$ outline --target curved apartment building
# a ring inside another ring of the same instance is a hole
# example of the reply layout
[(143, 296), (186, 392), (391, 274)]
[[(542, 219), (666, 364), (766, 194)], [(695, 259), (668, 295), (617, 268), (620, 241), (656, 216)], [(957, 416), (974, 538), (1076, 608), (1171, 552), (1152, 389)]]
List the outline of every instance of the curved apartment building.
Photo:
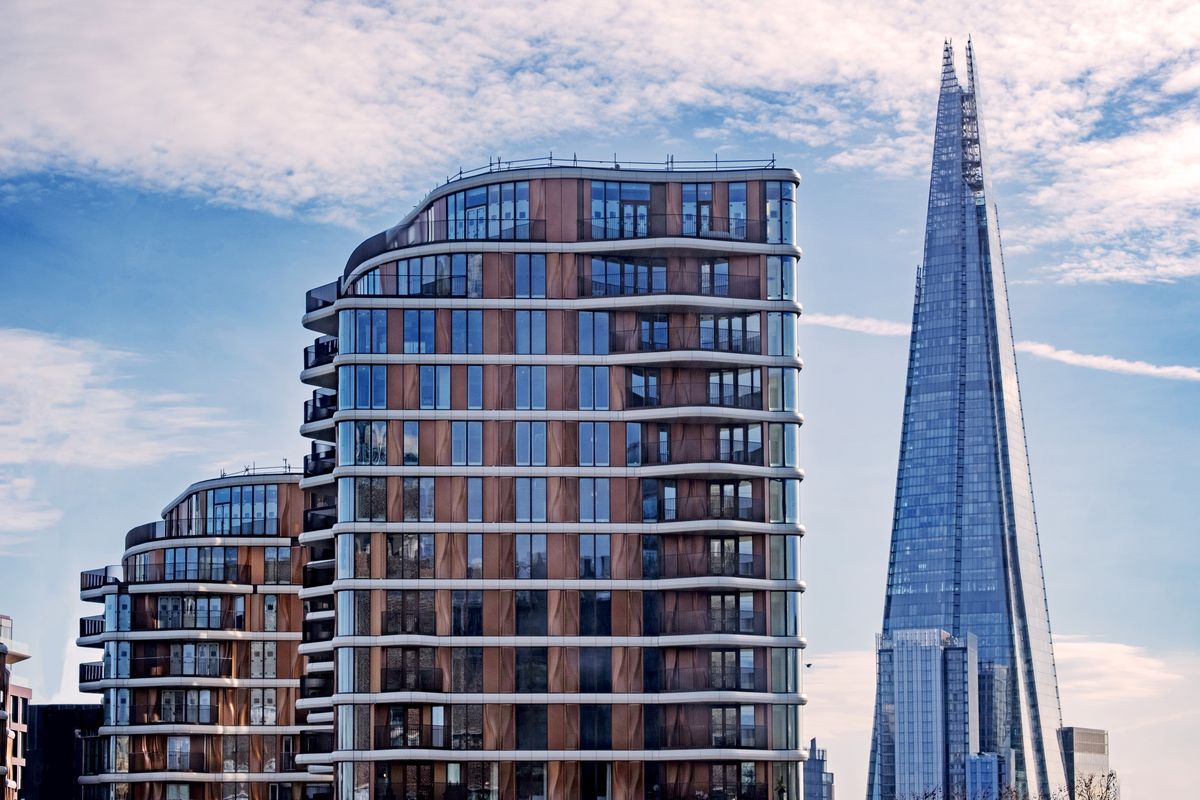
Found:
[(337, 281), (309, 292), (305, 326), (320, 335), (305, 353), (302, 381), (314, 387), (301, 432), (314, 440), (301, 485), (307, 497), (301, 543), (310, 549), (303, 579), (305, 679), (298, 712), (310, 728), (299, 761), (318, 775), (333, 774), (336, 800), (574, 798), (800, 798), (801, 727), (800, 537), (797, 386), (799, 375), (795, 197), (800, 175), (770, 164), (703, 171), (568, 167), (498, 169), (452, 181), (429, 195), (402, 223), (361, 243)]
[(300, 589), (301, 553), (294, 541), (300, 531), (303, 503), (297, 474), (280, 472), (223, 477), (191, 485), (165, 508), (162, 519), (128, 531), (121, 564), (81, 574), (81, 598), (103, 605), (103, 613), (81, 619), (79, 645), (102, 649), (102, 660), (80, 665), (80, 689), (103, 695), (103, 725), (85, 740), (85, 775), (80, 779), (85, 800), (296, 800), (314, 795), (306, 786), (329, 780), (295, 765), (303, 728), (294, 720), (294, 706), (299, 690)]

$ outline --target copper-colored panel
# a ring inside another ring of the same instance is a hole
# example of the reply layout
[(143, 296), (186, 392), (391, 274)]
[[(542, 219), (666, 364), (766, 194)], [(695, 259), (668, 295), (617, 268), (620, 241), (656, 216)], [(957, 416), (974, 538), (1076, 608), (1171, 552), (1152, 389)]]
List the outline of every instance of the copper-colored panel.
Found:
[(612, 746), (614, 750), (632, 750), (641, 749), (643, 742), (643, 730), (644, 726), (642, 708), (641, 704), (613, 704), (611, 711)]
[(515, 520), (515, 488), (514, 479), (510, 477), (498, 477), (490, 481), (495, 495), (493, 510), (492, 521), (503, 522), (510, 522)]
[(402, 521), (404, 518), (403, 499), (403, 479), (399, 477), (389, 477), (385, 479), (387, 504), (387, 519), (393, 521)]
[(555, 762), (548, 762), (547, 771), (547, 781), (549, 788), (549, 798), (572, 798), (579, 797), (581, 789), (580, 772), (580, 763), (575, 761)]
[(512, 691), (501, 688), (501, 648), (491, 647), (484, 647), (483, 652), (483, 669), (482, 679), (484, 692), (491, 692)]
[(483, 312), (483, 347), (484, 353), (491, 354), (503, 352), (500, 349), (500, 327), (502, 323), (500, 311), (486, 308)]
[[(564, 721), (564, 740), (567, 744), (567, 749), (578, 749), (580, 742), (580, 709), (578, 704), (569, 704), (565, 706)], [(578, 656), (578, 650), (574, 650), (576, 657)], [(578, 665), (576, 660), (576, 675)], [(577, 687), (571, 691), (578, 691)]]
[(501, 551), (501, 538), (507, 538), (511, 540), (511, 534), (484, 534), (482, 540), (483, 578), (494, 579), (500, 577)]
[[(485, 545), (489, 538), (498, 540), (499, 544), (498, 553), (496, 560), (498, 569), (497, 578), (516, 578), (516, 570), (515, 537), (511, 534), (501, 534), (485, 538)], [(488, 567), (485, 562), (485, 569)]]
[(643, 658), (641, 648), (633, 647), (613, 647), (612, 652), (612, 688), (614, 693), (630, 692), (635, 693), (642, 691), (643, 683)]
[(574, 353), (574, 334), (567, 331), (573, 331), (575, 326), (575, 316), (573, 312), (569, 314), (569, 318), (565, 319), (567, 315), (564, 311), (556, 309), (548, 309), (546, 313), (546, 354), (555, 354)]
[(562, 558), (564, 571), (560, 577), (567, 578), (578, 578), (579, 552), (579, 540), (577, 535), (571, 534), (566, 534), (563, 539), (563, 554)]
[(485, 404), (488, 408), (499, 409), (515, 409), (515, 372), (512, 366), (488, 365), (485, 369), (485, 396), (491, 399)]
[(435, 353), (449, 353), (452, 349), (451, 331), (452, 327), (452, 313), (450, 309), (440, 309), (435, 312)]
[(513, 422), (503, 421), (497, 421), (492, 424), (496, 432), (496, 446), (497, 456), (500, 460), (495, 463), (501, 464), (515, 464), (515, 426)]
[(500, 297), (499, 291), (499, 275), (500, 253), (489, 252), (483, 254), (483, 295), (486, 297)]
[[(497, 297), (506, 298), (512, 298), (515, 294), (515, 261), (513, 253), (500, 253), (499, 257), (498, 278), (498, 292)], [(502, 348), (497, 352), (510, 353), (513, 351), (510, 346), (507, 350)], [(509, 312), (507, 321), (511, 332), (511, 312)]]
[(467, 365), (451, 365), (451, 407), (455, 409), (464, 409), (467, 405)]
[(610, 539), (611, 565), (612, 578), (620, 580), (627, 579), (635, 579), (640, 577), (641, 554), (640, 549), (640, 536), (636, 534), (611, 534)]
[[(435, 594), (436, 633), (440, 636), (450, 635), (452, 630), (452, 592), (448, 590), (438, 590)], [(449, 674), (449, 649), (439, 650), (439, 663), (442, 651), (446, 654), (445, 674)]]
[(439, 477), (435, 479), (435, 520), (465, 521), (467, 505), (466, 488), (466, 477), (457, 476), (455, 477)]
[(515, 674), (516, 670), (515, 659), (515, 648), (509, 647), (498, 648), (500, 653), (498, 691), (503, 692), (514, 692), (516, 688)]
[[(410, 364), (399, 367), (402, 370), (402, 392), (400, 396), (401, 403), (396, 403), (396, 396), (391, 393), (391, 389), (389, 385), (389, 408), (415, 409), (420, 407), (419, 388), (419, 367)], [(395, 366), (388, 368), (393, 371), (399, 369)]]

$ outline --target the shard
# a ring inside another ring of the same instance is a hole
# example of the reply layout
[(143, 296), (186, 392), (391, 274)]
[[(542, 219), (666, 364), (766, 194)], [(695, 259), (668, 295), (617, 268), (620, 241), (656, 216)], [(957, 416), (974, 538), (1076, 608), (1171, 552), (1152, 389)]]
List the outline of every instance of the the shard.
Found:
[[(933, 155), (923, 261), (917, 276), (885, 607), (878, 653), (878, 679), (867, 800), (890, 800), (928, 791), (945, 798), (970, 796), (968, 780), (985, 768), (1001, 771), (993, 786), (1012, 787), (1022, 796), (1047, 797), (1065, 785), (1058, 732), (1061, 716), (996, 211), (991, 193), (972, 46), (966, 45), (966, 86), (958, 80), (951, 44), (945, 44)], [(961, 659), (970, 648), (976, 649), (976, 664)], [(971, 681), (959, 680), (969, 667)]]

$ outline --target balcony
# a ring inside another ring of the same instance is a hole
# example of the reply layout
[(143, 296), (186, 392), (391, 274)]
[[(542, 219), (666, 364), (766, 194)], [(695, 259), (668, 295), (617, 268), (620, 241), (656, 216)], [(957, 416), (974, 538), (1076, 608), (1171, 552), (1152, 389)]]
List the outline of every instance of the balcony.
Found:
[(714, 728), (710, 726), (665, 725), (654, 731), (646, 729), (646, 749), (701, 749), (718, 748), (767, 749), (769, 740), (769, 730), (767, 725), (736, 725)]
[(326, 731), (301, 731), (300, 736), (300, 754), (324, 754), (332, 752), (333, 748), (333, 736), (332, 732)]
[[(501, 796), (497, 788), (469, 788), (463, 784), (427, 783), (400, 785), (393, 786), (385, 782), (376, 783), (375, 789), (372, 795), (373, 800), (496, 800)], [(697, 800), (694, 796), (686, 800)]]
[(445, 692), (443, 673), (442, 669), (430, 668), (411, 670), (396, 668), (383, 668), (382, 673), (382, 679), (381, 690), (385, 692), (403, 692), (407, 691), (422, 692)]
[(134, 613), (135, 630), (245, 630), (245, 613), (231, 608), (216, 610), (211, 609), (207, 612), (186, 612), (182, 610), (162, 611), (150, 610)]
[(338, 340), (336, 336), (326, 335), (317, 338), (312, 345), (305, 348), (303, 361), (304, 369), (310, 369), (330, 364), (338, 353)]
[(126, 577), (129, 584), (190, 582), (236, 584), (250, 584), (250, 565), (216, 563), (206, 564), (190, 563), (176, 565), (154, 564), (137, 566), (131, 569)]
[(312, 699), (332, 697), (333, 693), (333, 678), (332, 673), (327, 674), (324, 673), (312, 676), (304, 676), (300, 678), (300, 685), (299, 698), (304, 699)]
[(701, 797), (707, 800), (772, 800), (772, 795), (766, 783), (752, 783), (729, 789), (711, 788), (694, 784), (655, 784), (646, 788), (645, 800), (696, 800)]
[(323, 619), (312, 621), (305, 621), (302, 626), (302, 643), (314, 643), (331, 641), (334, 636), (334, 627), (333, 620), (329, 619)]
[(699, 553), (687, 553), (667, 554), (659, 557), (657, 575), (643, 575), (647, 578), (663, 578), (667, 579), (701, 577), (736, 577), (761, 579), (765, 577), (765, 563), (762, 555), (754, 555), (703, 552)]
[(337, 391), (327, 388), (316, 388), (312, 394), (312, 399), (305, 401), (304, 412), (304, 423), (308, 424), (332, 418), (337, 410)]
[(312, 588), (332, 585), (334, 578), (334, 565), (332, 561), (310, 562), (305, 564), (302, 582), (303, 588)]
[(627, 466), (644, 466), (697, 463), (720, 463), (763, 466), (764, 461), (762, 445), (757, 443), (750, 444), (723, 442), (711, 436), (704, 438), (685, 438), (659, 442), (645, 442), (627, 447), (625, 457)]
[(338, 281), (334, 281), (322, 286), (309, 290), (306, 294), (306, 312), (310, 313), (332, 305), (337, 300)]
[(80, 579), (80, 591), (85, 591), (100, 588), (104, 586), (120, 583), (122, 570), (120, 566), (110, 566), (81, 572)]
[(766, 635), (766, 614), (759, 612), (742, 612), (736, 609), (709, 610), (705, 609), (662, 613), (660, 620), (649, 620), (644, 635), (679, 635), (726, 634)]
[(303, 528), (304, 532), (308, 532), (332, 528), (337, 520), (337, 511), (335, 505), (322, 505), (307, 509), (304, 513)]
[(308, 545), (308, 562), (328, 561), (334, 559), (335, 555), (335, 548), (332, 539), (327, 539)]
[(426, 609), (406, 609), (396, 608), (383, 611), (380, 616), (381, 631), (383, 635), (421, 635), (436, 636), (436, 624), (432, 607), (433, 593), (428, 591), (430, 606)]
[(692, 497), (663, 498), (655, 504), (643, 499), (643, 521), (664, 523), (671, 522), (717, 520), (728, 520), (754, 522), (765, 522), (765, 505), (762, 500), (745, 497), (712, 497), (705, 495)]
[(711, 327), (693, 326), (672, 326), (655, 330), (648, 327), (610, 331), (608, 339), (609, 353), (616, 354), (645, 352), (698, 351), (752, 355), (762, 355), (762, 338), (760, 332), (734, 332), (717, 330)]
[(104, 662), (86, 662), (79, 664), (79, 683), (90, 683), (100, 681), (104, 679)]
[(331, 594), (323, 594), (318, 596), (304, 599), (304, 614), (309, 614), (335, 610), (333, 598)]
[(709, 381), (671, 381), (639, 388), (626, 388), (624, 409), (649, 408), (662, 408), (686, 406), (716, 406), (763, 411), (763, 393), (761, 388), (740, 387)]
[(158, 772), (162, 771), (175, 772), (195, 772), (200, 773), (209, 771), (209, 761), (205, 752), (187, 752), (169, 751), (167, 752), (135, 752), (129, 753), (129, 773), (135, 773)]
[(304, 457), (303, 466), (303, 474), (305, 478), (311, 478), (331, 474), (336, 464), (336, 446), (317, 442), (312, 442), (310, 454)]
[(140, 525), (128, 531), (125, 538), (126, 549), (152, 541), (199, 536), (279, 536), (279, 519), (275, 517), (242, 518), (234, 517), (206, 517), (184, 518), (157, 521)]
[(79, 620), (79, 637), (87, 637), (99, 635), (104, 632), (104, 619), (103, 615), (96, 615), (94, 616), (84, 617)]
[(375, 749), (403, 749), (408, 748), (470, 750), (483, 750), (482, 732), (470, 733), (452, 733), (450, 728), (442, 725), (407, 725), (400, 723), (396, 724), (375, 726)]
[(666, 294), (755, 300), (762, 299), (761, 278), (757, 275), (702, 274), (698, 271), (655, 269), (633, 272), (626, 269), (619, 274), (615, 272), (602, 274), (595, 270), (591, 275), (580, 275), (577, 280), (577, 296), (581, 298), (598, 297), (656, 295)]
[(739, 669), (683, 668), (679, 669), (663, 669), (659, 675), (647, 676), (643, 683), (646, 692), (655, 692), (732, 691), (768, 692), (768, 684), (765, 670), (753, 671), (743, 671)]
[(618, 217), (611, 217), (606, 220), (596, 219), (580, 220), (577, 225), (577, 236), (579, 241), (604, 241), (618, 239), (635, 239), (653, 237), (685, 237), (749, 243), (781, 243), (779, 220), (756, 220), (740, 218), (711, 217), (699, 220), (686, 218), (680, 213), (639, 213), (635, 212)]
[[(362, 242), (352, 253), (347, 262), (345, 271), (347, 275), (358, 266), (375, 257), (390, 251), (418, 245), (451, 242), (461, 243), (465, 251), (470, 250), (474, 243), (482, 241), (519, 241), (546, 242), (546, 223), (544, 219), (506, 219), (486, 218), (463, 221), (457, 230), (450, 231), (446, 220), (430, 220), (418, 217), (405, 227), (395, 227), (379, 233)], [(385, 272), (380, 278), (384, 295), (388, 294), (388, 276)], [(395, 291), (395, 276), (393, 272), (391, 290)]]
[(161, 706), (149, 704), (145, 705), (130, 705), (129, 710), (128, 725), (144, 725), (168, 723), (214, 725), (219, 724), (219, 706), (213, 705)]

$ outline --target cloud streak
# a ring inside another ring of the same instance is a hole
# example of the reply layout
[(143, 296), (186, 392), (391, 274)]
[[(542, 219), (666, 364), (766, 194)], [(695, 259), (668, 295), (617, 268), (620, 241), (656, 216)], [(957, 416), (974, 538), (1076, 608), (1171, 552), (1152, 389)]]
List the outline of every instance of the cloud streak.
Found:
[[(1035, 341), (1019, 341), (1014, 344), (1017, 351), (1027, 353), (1036, 357), (1074, 366), (1127, 375), (1193, 382), (1200, 382), (1200, 368), (1181, 365), (1159, 365), (1139, 360), (1129, 360), (1107, 355), (1084, 354)], [(807, 313), (801, 316), (801, 321), (808, 324), (879, 336), (908, 336), (912, 327), (908, 324), (868, 317), (859, 317), (841, 314), (815, 314)]]
[[(802, 153), (801, 166), (911, 176), (928, 169), (940, 42), (944, 34), (974, 29), (982, 68), (983, 100), (996, 178), (1014, 181), (1021, 195), (1004, 197), (1005, 219), (1037, 245), (1054, 250), (1046, 273), (1059, 280), (1170, 281), (1200, 274), (1195, 228), (1200, 180), (1194, 165), (1196, 112), (1186, 110), (1200, 84), (1194, 66), (1200, 9), (1180, 0), (1116, 8), (1075, 0), (1052, 3), (1015, 0), (999, 13), (872, 0), (850, 6), (830, 0), (795, 5), (693, 0), (620, 8), (594, 2), (517, 2), (483, 8), (469, 0), (450, 0), (438, 5), (340, 0), (302, 4), (220, 0), (186, 5), (15, 0), (0, 8), (0, 50), (7, 56), (0, 89), (0, 175), (50, 171), (202, 196), (219, 203), (344, 221), (386, 197), (414, 197), (460, 164), (470, 167), (498, 153), (519, 155), (635, 141), (694, 154), (735, 145), (748, 156), (786, 144)], [(1165, 107), (1151, 96), (1159, 87), (1177, 102)]]

